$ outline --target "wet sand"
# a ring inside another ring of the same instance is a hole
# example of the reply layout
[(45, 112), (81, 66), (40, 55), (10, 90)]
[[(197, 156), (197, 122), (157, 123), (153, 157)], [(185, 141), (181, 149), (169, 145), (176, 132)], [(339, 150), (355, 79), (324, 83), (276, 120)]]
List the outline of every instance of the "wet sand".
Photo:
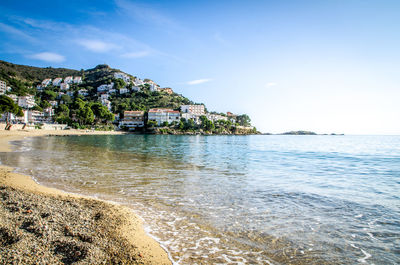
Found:
[[(171, 264), (167, 254), (161, 246), (144, 232), (141, 221), (129, 208), (111, 203), (63, 192), (59, 190), (42, 186), (33, 181), (29, 176), (13, 173), (10, 167), (0, 166), (0, 264)], [(7, 152), (12, 151), (8, 142), (26, 137), (50, 135), (116, 134), (123, 134), (119, 132), (90, 132), (78, 130), (58, 131), (34, 130), (30, 131), (0, 131), (0, 152)]]

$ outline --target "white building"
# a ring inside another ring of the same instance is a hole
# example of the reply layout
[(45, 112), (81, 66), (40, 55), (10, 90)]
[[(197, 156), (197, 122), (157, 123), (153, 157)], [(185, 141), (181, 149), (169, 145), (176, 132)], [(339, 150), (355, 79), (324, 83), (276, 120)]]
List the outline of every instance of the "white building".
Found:
[(82, 89), (78, 91), (78, 94), (84, 96), (88, 96), (89, 94), (87, 89)]
[(133, 83), (135, 86), (144, 85), (143, 79), (142, 81), (141, 79), (136, 77), (134, 82)]
[(64, 83), (66, 82), (60, 84), (60, 89), (63, 90), (69, 90), (70, 86), (69, 83)]
[(67, 76), (69, 77), (65, 77), (64, 82), (64, 83), (69, 84), (73, 83), (73, 77), (71, 76)]
[(15, 95), (15, 94), (6, 95), (9, 97), (12, 99), (13, 99), (13, 100), (16, 104), (18, 101), (18, 96)]
[(199, 125), (201, 123), (200, 116), (202, 115), (197, 115), (189, 113), (181, 113), (181, 117), (185, 119), (186, 120), (192, 119), (195, 123)]
[(117, 79), (123, 79), (125, 83), (129, 83), (130, 81), (130, 77), (124, 73), (120, 72), (116, 72), (118, 73), (114, 73), (114, 77)]
[(207, 113), (206, 115), (207, 119), (208, 119), (214, 122), (219, 120), (223, 120), (226, 121), (229, 119), (225, 116), (223, 116), (219, 114), (215, 114)]
[(35, 103), (34, 96), (30, 95), (26, 96), (22, 96), (18, 97), (18, 105), (23, 108), (31, 108), (35, 106)]
[(200, 104), (202, 105), (181, 105), (181, 111), (182, 113), (186, 113), (198, 115), (204, 115), (205, 113), (205, 109), (204, 105)]
[(102, 105), (107, 107), (109, 111), (110, 109), (111, 111), (111, 102), (107, 99), (103, 99), (102, 101), (101, 99), (101, 103)]
[(141, 88), (137, 86), (133, 86), (132, 89), (132, 91), (138, 92), (141, 91)]
[(120, 94), (125, 94), (129, 92), (129, 89), (127, 88), (122, 88), (119, 90)]
[(60, 86), (61, 82), (62, 82), (62, 78), (55, 78), (52, 83), (54, 87), (55, 86)]
[(0, 80), (0, 95), (5, 94), (6, 90), (7, 92), (7, 87), (6, 82)]
[(108, 100), (110, 96), (109, 94), (105, 93), (100, 95), (100, 100), (108, 99), (106, 100)]
[[(50, 118), (54, 116), (54, 109), (51, 107), (49, 107), (43, 110), (44, 114), (45, 117)], [(48, 119), (49, 121), (51, 120), (49, 119)]]
[(152, 92), (156, 91), (160, 91), (160, 86), (158, 85), (154, 82), (150, 80), (150, 81), (145, 82), (145, 84), (147, 84), (151, 87), (148, 89)]
[(165, 122), (166, 122), (170, 123), (174, 121), (178, 121), (179, 123), (180, 117), (180, 113), (179, 111), (175, 111), (171, 109), (164, 109), (158, 108), (160, 109), (150, 109), (148, 113), (148, 120), (152, 120), (157, 122), (158, 125), (160, 125)]
[(143, 127), (144, 125), (144, 112), (142, 111), (125, 111), (124, 114), (124, 119), (120, 121), (119, 126), (120, 128), (124, 126), (124, 127), (128, 127), (129, 129), (133, 129), (139, 127)]
[(76, 84), (81, 84), (82, 82), (82, 77), (81, 76), (77, 76), (73, 78), (75, 79), (72, 81)]
[(111, 84), (105, 84), (101, 85), (97, 88), (97, 92), (101, 92), (108, 91), (111, 89), (113, 89), (114, 85), (113, 81)]
[(39, 111), (35, 110), (30, 110), (26, 112), (27, 114), (27, 119), (28, 123), (33, 124), (42, 124), (47, 122), (48, 121), (48, 117), (46, 117), (44, 112)]
[(72, 91), (67, 91), (66, 94), (71, 97), (74, 97), (74, 92)]
[(53, 79), (44, 79), (41, 84), (41, 87), (46, 87), (51, 84), (52, 80)]
[(50, 103), (52, 107), (57, 107), (58, 106), (58, 102), (56, 101), (49, 101), (49, 103)]

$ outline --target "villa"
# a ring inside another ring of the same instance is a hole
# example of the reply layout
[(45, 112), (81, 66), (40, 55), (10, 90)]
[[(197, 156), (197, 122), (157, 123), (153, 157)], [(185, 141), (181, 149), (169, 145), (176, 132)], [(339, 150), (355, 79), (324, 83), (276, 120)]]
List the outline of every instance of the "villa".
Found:
[(33, 107), (35, 106), (35, 102), (34, 97), (35, 96), (29, 95), (26, 96), (22, 96), (18, 97), (18, 106), (28, 109)]
[(181, 105), (181, 112), (183, 113), (187, 113), (197, 115), (204, 115), (205, 113), (205, 109), (204, 105), (200, 104), (202, 105)]
[(121, 88), (119, 91), (120, 94), (125, 94), (129, 92), (129, 89), (127, 88)]
[(180, 113), (179, 111), (175, 111), (171, 109), (157, 108), (153, 109), (150, 109), (148, 113), (148, 118), (149, 122), (151, 120), (156, 122), (159, 127), (162, 123), (166, 122), (170, 123), (174, 121), (179, 121), (180, 117)]
[(60, 89), (63, 90), (69, 90), (70, 86), (69, 83), (63, 82), (65, 83), (61, 83), (60, 85)]
[(130, 129), (130, 130), (134, 130), (136, 128), (140, 127), (144, 127), (144, 111), (124, 111), (124, 119), (119, 123), (119, 127), (126, 127)]
[(114, 73), (114, 77), (117, 79), (123, 79), (125, 83), (129, 83), (130, 81), (130, 77), (127, 75), (121, 72), (116, 72), (118, 73)]
[(105, 84), (101, 85), (97, 88), (97, 92), (109, 91), (110, 90), (114, 87), (114, 83), (113, 82), (110, 84)]
[(88, 96), (89, 94), (87, 89), (82, 89), (78, 91), (78, 94), (82, 96)]
[(61, 82), (62, 82), (62, 78), (55, 78), (52, 83), (54, 87), (55, 86), (60, 86)]
[(76, 84), (81, 84), (82, 82), (82, 77), (81, 76), (77, 76), (73, 78), (75, 79), (72, 81)]
[(73, 83), (73, 77), (71, 76), (69, 76), (64, 79), (64, 83), (69, 84)]
[(44, 79), (41, 84), (42, 87), (46, 87), (51, 84), (52, 80), (53, 79)]

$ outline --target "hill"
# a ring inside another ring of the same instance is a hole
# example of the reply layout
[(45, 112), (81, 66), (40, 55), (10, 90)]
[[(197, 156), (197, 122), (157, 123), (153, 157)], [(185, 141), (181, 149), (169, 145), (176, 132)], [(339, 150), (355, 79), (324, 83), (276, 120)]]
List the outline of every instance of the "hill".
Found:
[[(135, 81), (136, 77), (105, 65), (99, 65), (94, 68), (80, 71), (72, 69), (47, 67), (45, 68), (15, 64), (0, 60), (0, 79), (6, 82), (8, 86), (12, 86), (12, 93), (20, 96), (30, 94), (37, 95), (39, 91), (36, 86), (40, 84), (44, 79), (64, 78), (68, 76), (83, 76), (83, 82), (78, 85), (71, 85), (70, 91), (76, 93), (82, 89), (88, 90), (88, 94), (87, 100), (92, 101), (97, 101), (97, 87), (103, 84), (116, 84), (117, 90), (127, 85), (131, 88), (133, 86), (122, 82), (114, 77), (114, 73), (123, 73)], [(123, 110), (142, 110), (147, 111), (151, 108), (159, 107), (177, 109), (183, 104), (194, 104), (191, 100), (175, 93), (169, 94), (156, 91), (152, 92), (147, 89), (143, 89), (142, 91), (126, 95), (122, 95), (116, 92), (110, 99), (114, 112), (123, 112)], [(59, 87), (50, 85), (45, 90), (52, 91), (57, 93), (61, 91)], [(144, 80), (151, 81), (149, 78)]]
[[(114, 120), (114, 116), (118, 119), (123, 119), (124, 111), (142, 111), (146, 113), (151, 109), (171, 109), (176, 112), (180, 110), (182, 105), (204, 105), (194, 102), (180, 94), (175, 93), (171, 88), (162, 88), (155, 82), (148, 78), (141, 80), (140, 78), (103, 64), (87, 70), (78, 70), (62, 68), (44, 68), (14, 64), (9, 62), (0, 61), (0, 80), (5, 81), (12, 89), (5, 94), (20, 96), (32, 95), (30, 100), (35, 102), (26, 108), (40, 111), (54, 107), (55, 115), (48, 113), (51, 118), (60, 123), (67, 123), (75, 127), (88, 127), (99, 124), (109, 125)], [(228, 115), (211, 112), (208, 117), (203, 116), (200, 122), (199, 116), (177, 120), (169, 127), (182, 131), (203, 129), (210, 132), (227, 133), (238, 131), (238, 126), (250, 126), (250, 118), (246, 115)], [(52, 79), (46, 83), (42, 82), (46, 79)], [(204, 110), (208, 116), (205, 105)]]

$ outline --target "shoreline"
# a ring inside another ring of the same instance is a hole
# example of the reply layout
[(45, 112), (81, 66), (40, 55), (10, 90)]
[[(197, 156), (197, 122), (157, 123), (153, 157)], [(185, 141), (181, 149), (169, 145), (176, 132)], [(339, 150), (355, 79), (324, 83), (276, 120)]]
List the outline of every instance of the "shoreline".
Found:
[[(89, 264), (105, 262), (112, 263), (135, 264), (172, 264), (165, 249), (153, 238), (145, 232), (141, 218), (135, 215), (131, 209), (125, 206), (97, 199), (65, 192), (57, 189), (43, 186), (34, 181), (32, 177), (15, 173), (11, 167), (0, 165), (0, 263), (14, 261), (28, 264), (43, 263), (67, 263)], [(121, 135), (126, 133), (118, 132), (71, 130), (65, 131), (25, 130), (14, 130), (10, 131), (0, 131), (0, 152), (11, 152), (10, 141), (21, 140), (26, 137), (82, 135)]]

